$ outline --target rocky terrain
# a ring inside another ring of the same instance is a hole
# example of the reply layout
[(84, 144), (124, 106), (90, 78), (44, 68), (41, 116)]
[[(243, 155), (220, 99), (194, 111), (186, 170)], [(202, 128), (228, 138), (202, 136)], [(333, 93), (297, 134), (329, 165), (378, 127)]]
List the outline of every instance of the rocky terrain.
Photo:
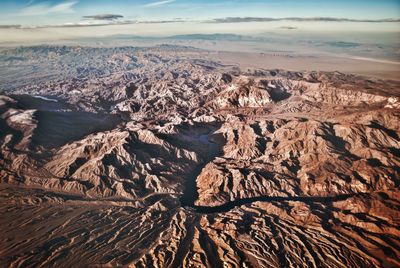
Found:
[(151, 48), (101, 48), (45, 46), (14, 48), (0, 51), (1, 94), (0, 99), (0, 222), (0, 264), (7, 267), (96, 267), (100, 266), (165, 267), (400, 267), (400, 82), (374, 79), (336, 72), (298, 72), (279, 70), (252, 69), (202, 59), (200, 49), (164, 45)]

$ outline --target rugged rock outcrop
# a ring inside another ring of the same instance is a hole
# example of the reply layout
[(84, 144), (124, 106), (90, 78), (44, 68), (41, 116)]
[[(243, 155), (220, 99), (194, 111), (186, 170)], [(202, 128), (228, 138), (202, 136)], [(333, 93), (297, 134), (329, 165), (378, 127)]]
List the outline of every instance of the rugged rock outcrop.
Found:
[[(55, 266), (66, 267), (77, 266), (193, 267), (400, 267), (400, 195), (399, 190), (400, 166), (399, 83), (365, 78), (348, 74), (315, 72), (302, 73), (279, 70), (254, 70), (198, 59), (199, 51), (190, 48), (167, 46), (152, 48), (98, 48), (42, 46), (4, 50), (0, 63), (29, 74), (17, 80), (15, 76), (3, 77), (0, 104), (0, 222), (0, 263), (10, 267)], [(74, 59), (78, 55), (93, 62), (77, 63)], [(21, 57), (21, 61), (6, 60), (14, 56)], [(29, 68), (32, 64), (39, 66), (35, 72)], [(40, 70), (50, 70), (46, 78)]]

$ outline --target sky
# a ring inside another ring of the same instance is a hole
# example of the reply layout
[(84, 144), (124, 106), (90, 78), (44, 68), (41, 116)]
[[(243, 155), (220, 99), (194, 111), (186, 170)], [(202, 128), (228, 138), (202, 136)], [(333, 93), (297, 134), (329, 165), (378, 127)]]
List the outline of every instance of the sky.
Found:
[[(258, 17), (275, 18), (298, 17), (302, 18), (321, 17), (342, 18), (363, 20), (400, 19), (400, 0), (336, 0), (332, 1), (324, 0), (111, 0), (1, 0), (0, 5), (0, 25), (42, 26), (47, 25), (82, 24), (94, 24), (116, 22), (167, 20), (206, 20), (230, 17)], [(95, 15), (115, 15), (115, 17), (100, 17)]]
[(336, 0), (332, 1), (324, 0), (0, 0), (0, 43), (36, 42), (82, 38), (93, 38), (117, 35), (164, 36), (182, 34), (203, 34), (222, 33), (245, 34), (249, 35), (280, 31), (292, 32), (309, 31), (317, 31), (323, 34), (331, 31), (394, 33), (396, 37), (400, 37), (400, 0)]

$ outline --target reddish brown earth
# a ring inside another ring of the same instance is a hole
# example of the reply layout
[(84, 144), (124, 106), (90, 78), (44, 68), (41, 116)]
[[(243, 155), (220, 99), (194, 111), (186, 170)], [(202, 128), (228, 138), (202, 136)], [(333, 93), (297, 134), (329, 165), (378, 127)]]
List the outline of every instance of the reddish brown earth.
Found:
[[(46, 47), (48, 49), (29, 48), (4, 52), (8, 55), (21, 54), (27, 59), (27, 65), (38, 64), (30, 55), (41, 52), (43, 62), (50, 62), (55, 75), (60, 70), (68, 69), (68, 78), (38, 77), (37, 84), (10, 80), (2, 86), (9, 87), (0, 98), (0, 233), (0, 264), (9, 267), (131, 266), (136, 267), (400, 267), (400, 123), (400, 83), (333, 72), (291, 72), (280, 70), (245, 69), (235, 66), (197, 59), (195, 50), (165, 47), (139, 50), (129, 48), (113, 51), (85, 48)], [(77, 71), (67, 60), (75, 53), (85, 53), (92, 56), (95, 67)], [(8, 62), (9, 66), (26, 71), (24, 63)]]

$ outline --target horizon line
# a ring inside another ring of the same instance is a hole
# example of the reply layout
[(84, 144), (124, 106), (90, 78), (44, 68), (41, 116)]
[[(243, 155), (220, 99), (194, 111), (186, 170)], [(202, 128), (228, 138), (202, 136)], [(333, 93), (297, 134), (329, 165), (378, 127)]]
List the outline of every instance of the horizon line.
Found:
[[(365, 23), (400, 23), (400, 18), (369, 19), (355, 19), (349, 18), (327, 17), (283, 17), (279, 18), (269, 17), (225, 17), (223, 18), (218, 18), (198, 20), (190, 19), (180, 19), (158, 20), (111, 20), (106, 22), (92, 23), (84, 20), (76, 23), (71, 23), (29, 26), (20, 24), (0, 24), (0, 29), (30, 29), (49, 28), (90, 27), (114, 25), (141, 24), (150, 24), (179, 23), (186, 23), (190, 22), (205, 23), (214, 23), (218, 24), (227, 23), (238, 23), (261, 22), (277, 22), (281, 21), (296, 22), (342, 22)], [(85, 18), (89, 16), (84, 16), (81, 18)], [(123, 16), (121, 15), (113, 15), (116, 16)], [(90, 16), (95, 17), (96, 15)]]

